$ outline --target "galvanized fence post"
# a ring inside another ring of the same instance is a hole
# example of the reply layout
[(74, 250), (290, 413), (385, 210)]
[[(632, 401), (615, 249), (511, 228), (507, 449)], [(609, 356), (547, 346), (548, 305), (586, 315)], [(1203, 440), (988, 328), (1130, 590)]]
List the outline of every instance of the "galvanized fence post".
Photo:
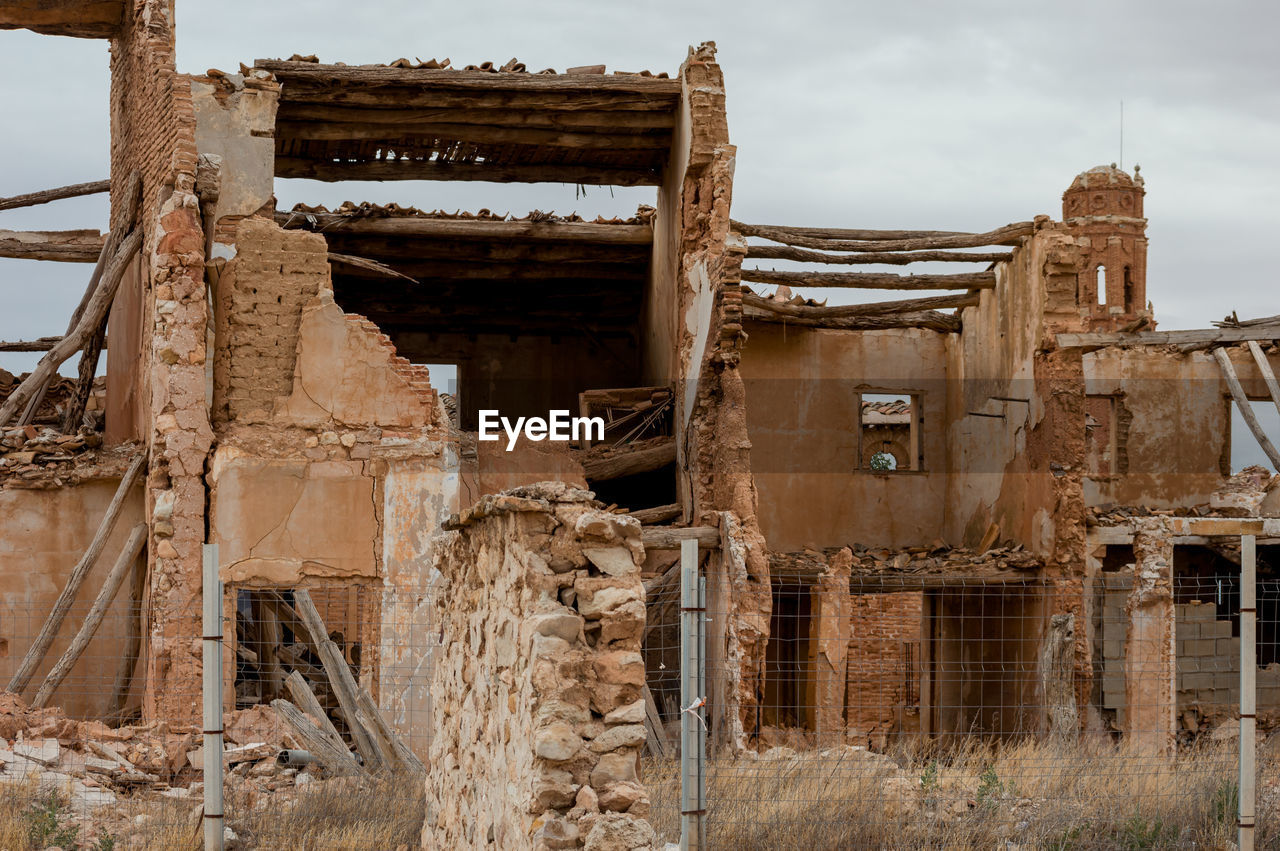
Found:
[(1241, 538), (1240, 654), (1239, 720), (1238, 847), (1239, 851), (1252, 851), (1254, 847), (1255, 804), (1256, 664), (1256, 536), (1244, 534)]
[(222, 606), (223, 588), (219, 577), (217, 544), (205, 544), (203, 548), (203, 627), (202, 689), (203, 697), (203, 819), (205, 851), (222, 851), (224, 837), (223, 782), (222, 645)]
[(686, 539), (681, 542), (681, 841), (681, 851), (705, 849), (704, 817), (705, 813), (705, 766), (706, 724), (704, 716), (705, 704), (705, 585), (699, 574), (697, 540)]

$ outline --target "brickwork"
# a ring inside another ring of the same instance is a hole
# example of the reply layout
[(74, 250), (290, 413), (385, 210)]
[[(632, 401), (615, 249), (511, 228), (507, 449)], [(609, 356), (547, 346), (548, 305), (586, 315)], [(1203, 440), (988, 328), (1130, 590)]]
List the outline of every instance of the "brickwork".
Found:
[(851, 594), (850, 607), (851, 626), (848, 653), (845, 719), (849, 737), (869, 736), (881, 740), (898, 723), (897, 708), (912, 704), (907, 695), (908, 681), (918, 682), (918, 652), (914, 659), (914, 671), (908, 671), (908, 645), (917, 649), (921, 630), (922, 602), (922, 592)]

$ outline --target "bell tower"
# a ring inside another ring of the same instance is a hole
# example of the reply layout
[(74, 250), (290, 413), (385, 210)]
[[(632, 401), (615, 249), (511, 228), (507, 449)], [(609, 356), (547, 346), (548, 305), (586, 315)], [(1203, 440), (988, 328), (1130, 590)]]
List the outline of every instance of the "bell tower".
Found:
[(1063, 195), (1063, 222), (1080, 247), (1083, 264), (1078, 276), (1076, 299), (1082, 320), (1090, 331), (1153, 329), (1155, 322), (1147, 305), (1146, 278), (1147, 239), (1145, 235), (1146, 221), (1143, 214), (1144, 183), (1137, 165), (1132, 178), (1113, 163), (1109, 166), (1098, 166), (1078, 175)]

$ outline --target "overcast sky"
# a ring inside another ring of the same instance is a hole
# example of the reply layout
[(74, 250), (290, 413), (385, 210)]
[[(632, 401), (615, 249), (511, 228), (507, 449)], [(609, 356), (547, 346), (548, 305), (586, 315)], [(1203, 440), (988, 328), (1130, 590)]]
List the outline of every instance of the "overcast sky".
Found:
[[(733, 217), (749, 222), (858, 228), (984, 230), (1044, 213), (1060, 218), (1060, 195), (1076, 173), (1102, 163), (1142, 164), (1150, 239), (1148, 293), (1163, 329), (1202, 327), (1235, 309), (1241, 317), (1280, 313), (1271, 249), (1280, 230), (1280, 69), (1275, 36), (1280, 8), (1261, 2), (900, 2), (588, 2), (581, 0), (427, 4), (419, 0), (272, 2), (178, 0), (178, 71), (192, 73), (300, 53), (352, 64), (449, 57), (456, 66), (517, 57), (532, 69), (603, 63), (611, 70), (676, 72), (690, 45), (714, 39), (725, 75), (731, 140), (738, 148)], [(106, 177), (109, 159), (107, 43), (0, 31), (0, 196)], [(328, 184), (278, 180), (279, 202), (397, 201), (425, 207), (624, 214), (653, 199), (653, 189), (590, 189), (583, 199), (571, 187), (419, 182)], [(0, 318), (0, 340), (61, 334), (90, 269), (87, 265), (0, 260), (8, 300)], [(0, 229), (104, 227), (106, 201), (100, 196), (0, 214)], [(0, 353), (0, 368), (29, 369), (32, 357)], [(1124, 147), (1121, 161), (1119, 111), (1124, 100)]]

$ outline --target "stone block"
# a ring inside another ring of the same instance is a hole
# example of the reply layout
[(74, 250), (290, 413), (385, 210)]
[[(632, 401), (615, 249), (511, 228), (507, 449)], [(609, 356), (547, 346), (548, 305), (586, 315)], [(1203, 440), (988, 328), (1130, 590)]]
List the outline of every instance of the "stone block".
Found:
[(1232, 625), (1230, 621), (1208, 621), (1199, 623), (1200, 629), (1200, 637), (1207, 638), (1230, 638), (1232, 634)]
[(1212, 639), (1187, 640), (1186, 649), (1187, 656), (1213, 656), (1216, 652), (1216, 642)]
[(1235, 659), (1239, 659), (1240, 649), (1240, 638), (1222, 637), (1217, 639), (1215, 651), (1217, 655)]
[(1179, 656), (1177, 659), (1177, 670), (1179, 674), (1192, 673), (1200, 672), (1200, 659), (1196, 657)]

